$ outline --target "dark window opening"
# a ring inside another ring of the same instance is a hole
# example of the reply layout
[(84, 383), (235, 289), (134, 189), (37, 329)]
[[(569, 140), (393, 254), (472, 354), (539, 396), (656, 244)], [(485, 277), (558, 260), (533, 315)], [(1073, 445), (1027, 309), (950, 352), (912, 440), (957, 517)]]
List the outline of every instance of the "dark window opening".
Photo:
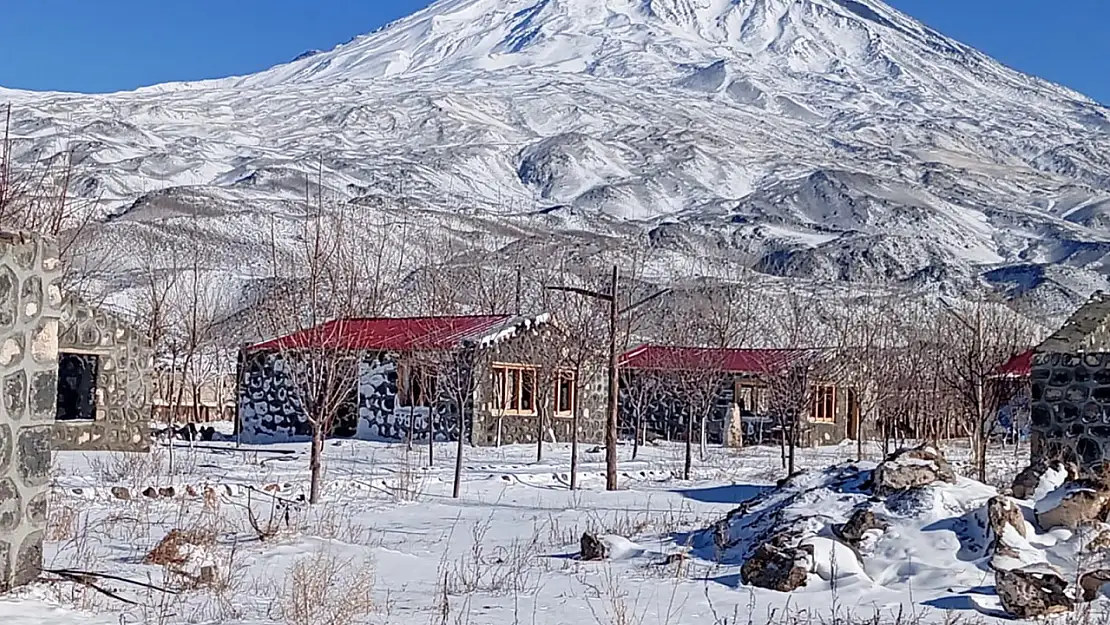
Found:
[(56, 420), (94, 420), (96, 411), (96, 394), (99, 366), (99, 357), (95, 355), (64, 353), (59, 353), (58, 374), (57, 409)]
[(429, 366), (414, 366), (404, 365), (400, 368), (399, 379), (399, 385), (400, 405), (407, 407), (430, 407), (435, 404), (437, 397), (437, 382), (438, 374), (436, 368)]
[(575, 398), (575, 390), (576, 380), (573, 372), (558, 372), (556, 381), (555, 404), (555, 413), (558, 415), (572, 415), (574, 410)]

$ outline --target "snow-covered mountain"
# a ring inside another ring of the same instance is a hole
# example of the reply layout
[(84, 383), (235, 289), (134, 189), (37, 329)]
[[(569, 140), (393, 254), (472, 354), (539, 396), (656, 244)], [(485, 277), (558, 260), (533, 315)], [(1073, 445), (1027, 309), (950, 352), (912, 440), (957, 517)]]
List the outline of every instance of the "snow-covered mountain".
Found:
[(662, 274), (691, 258), (743, 256), (767, 273), (792, 278), (892, 282), (916, 288), (967, 289), (979, 278), (1050, 313), (1066, 312), (1092, 289), (1108, 286), (1110, 242), (1110, 111), (1076, 92), (1014, 71), (875, 0), (441, 0), (428, 8), (368, 35), (250, 76), (161, 85), (108, 95), (45, 94), (0, 90), (0, 100), (13, 102), (14, 157), (23, 167), (68, 150), (74, 152), (74, 193), (101, 200), (105, 217), (84, 239), (113, 254), (97, 275), (119, 285), (135, 279), (139, 239), (173, 245), (186, 233), (199, 233), (211, 268), (245, 281), (263, 274), (256, 249), (275, 231), (287, 232), (302, 210), (306, 187), (371, 221), (389, 216), (428, 230), (480, 234), (493, 248), (531, 239), (573, 246), (645, 246)]

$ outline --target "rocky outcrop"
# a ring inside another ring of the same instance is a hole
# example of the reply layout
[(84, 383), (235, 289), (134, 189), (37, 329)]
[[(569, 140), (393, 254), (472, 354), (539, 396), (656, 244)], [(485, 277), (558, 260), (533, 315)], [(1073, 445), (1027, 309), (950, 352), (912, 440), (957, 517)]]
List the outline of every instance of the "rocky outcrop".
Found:
[(1034, 618), (1069, 612), (1074, 608), (1074, 601), (1066, 592), (1066, 582), (1058, 573), (1043, 565), (1007, 570), (995, 570), (996, 591), (1004, 609), (1016, 618), (1023, 619)]
[(608, 558), (608, 550), (605, 544), (594, 535), (588, 532), (584, 532), (580, 540), (580, 550), (579, 559), (583, 561), (600, 561)]
[(790, 592), (804, 586), (812, 566), (813, 549), (809, 546), (791, 547), (778, 547), (770, 541), (760, 546), (745, 562), (741, 569), (742, 579), (749, 585), (781, 592)]
[(1011, 487), (1013, 497), (1023, 500), (1031, 499), (1047, 475), (1051, 473), (1060, 473), (1066, 476), (1066, 480), (1075, 480), (1078, 476), (1078, 468), (1072, 463), (1066, 463), (1059, 461), (1051, 461), (1037, 460), (1020, 472), (1015, 478)]
[(884, 496), (928, 485), (938, 481), (956, 483), (956, 474), (941, 453), (933, 447), (923, 446), (921, 447), (904, 449), (897, 451), (880, 464), (873, 472), (870, 485), (875, 495)]
[(1035, 507), (1036, 520), (1042, 531), (1060, 527), (1074, 529), (1078, 527), (1096, 525), (1106, 520), (1110, 507), (1110, 488), (1104, 483), (1093, 480), (1081, 479), (1063, 485), (1038, 502)]

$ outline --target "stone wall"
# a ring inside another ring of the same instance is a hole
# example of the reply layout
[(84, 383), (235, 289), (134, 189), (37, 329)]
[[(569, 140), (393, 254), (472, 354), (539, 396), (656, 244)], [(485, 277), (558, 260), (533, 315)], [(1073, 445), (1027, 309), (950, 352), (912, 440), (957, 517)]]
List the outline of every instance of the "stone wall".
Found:
[[(398, 403), (397, 364), (401, 357), (398, 353), (365, 353), (357, 363), (357, 380), (351, 379), (352, 392), (349, 404), (335, 421), (331, 435), (340, 438), (356, 438), (364, 440), (406, 440), (411, 426), (413, 440), (427, 440), (429, 407), (403, 407)], [(275, 353), (261, 353), (250, 356), (245, 360), (239, 403), (241, 440), (248, 442), (263, 442), (311, 436), (311, 429), (293, 383), (286, 373), (286, 367), (296, 365), (287, 362), (283, 355)], [(458, 412), (445, 392), (441, 392), (435, 406), (432, 423), (437, 440), (453, 440), (457, 434)]]
[(1110, 352), (1080, 354), (1037, 352), (1033, 355), (1031, 409), (1031, 430), (1035, 443), (1035, 454), (1045, 456), (1061, 456), (1077, 460), (1086, 468), (1094, 468), (1110, 456)]
[(56, 450), (103, 450), (144, 452), (149, 451), (151, 402), (153, 366), (153, 353), (148, 338), (120, 319), (69, 296), (63, 304), (58, 345), (59, 352), (95, 356), (98, 360), (95, 396), (95, 418), (91, 420), (64, 420), (59, 417), (54, 430), (54, 445)]
[(56, 282), (61, 272), (54, 245), (28, 235), (0, 233), (0, 371), (2, 394), (0, 405), (0, 592), (27, 583), (39, 576), (42, 564), (42, 548), (46, 524), (52, 426), (56, 404), (58, 319), (61, 297)]

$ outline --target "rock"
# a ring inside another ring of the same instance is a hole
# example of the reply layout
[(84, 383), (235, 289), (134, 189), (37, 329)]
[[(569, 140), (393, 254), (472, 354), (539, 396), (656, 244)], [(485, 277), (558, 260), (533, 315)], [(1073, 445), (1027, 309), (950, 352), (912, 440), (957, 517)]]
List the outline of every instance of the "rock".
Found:
[(873, 512), (867, 509), (859, 509), (854, 512), (845, 524), (839, 527), (839, 532), (840, 538), (845, 542), (851, 545), (858, 545), (868, 531), (875, 530), (886, 530), (887, 524), (876, 517)]
[(596, 536), (588, 532), (584, 532), (580, 541), (580, 552), (579, 559), (583, 561), (599, 561), (607, 559), (608, 555), (608, 550), (605, 544), (600, 541)]
[(796, 548), (775, 546), (772, 541), (763, 544), (747, 559), (741, 569), (742, 579), (749, 585), (781, 592), (790, 592), (805, 586), (812, 564), (812, 547), (805, 546)]
[(1016, 618), (1027, 619), (1069, 612), (1074, 609), (1074, 600), (1065, 593), (1067, 584), (1060, 575), (1047, 569), (1044, 565), (1006, 570), (995, 570), (996, 591), (1004, 609)]
[(667, 554), (663, 560), (657, 564), (661, 566), (666, 566), (674, 564), (678, 564), (680, 565), (690, 558), (684, 553), (678, 552), (676, 553)]
[(1094, 601), (1097, 597), (1103, 585), (1110, 581), (1110, 570), (1104, 569), (1092, 571), (1084, 573), (1080, 576), (1078, 584), (1082, 592), (1082, 600), (1086, 602)]
[(1022, 538), (1028, 537), (1025, 520), (1020, 508), (1010, 498), (999, 495), (991, 498), (987, 504), (988, 527), (992, 535), (991, 550), (996, 551), (1003, 542), (1007, 527), (1013, 528)]
[(1081, 479), (1065, 484), (1038, 502), (1035, 508), (1036, 521), (1043, 531), (1058, 527), (1073, 529), (1083, 526), (1096, 525), (1106, 519), (1110, 502), (1110, 489), (1102, 482)]
[(167, 487), (159, 487), (158, 492), (159, 496), (163, 498), (173, 498), (176, 493), (174, 487), (171, 486)]
[(1078, 478), (1078, 468), (1072, 463), (1064, 463), (1060, 461), (1047, 461), (1039, 460), (1034, 462), (1019, 473), (1015, 478), (1011, 487), (1011, 494), (1017, 499), (1026, 500), (1032, 498), (1045, 475), (1048, 471), (1066, 472), (1068, 481)]
[(1093, 539), (1085, 545), (1084, 550), (1089, 553), (1091, 553), (1110, 549), (1110, 530), (1106, 530), (1104, 529)]
[(110, 492), (113, 497), (120, 500), (131, 500), (131, 494), (129, 489), (125, 487), (120, 486), (116, 486), (111, 488)]
[(929, 446), (904, 449), (897, 451), (880, 464), (873, 472), (871, 478), (871, 488), (876, 495), (884, 496), (928, 485), (938, 481), (956, 483), (955, 473), (939, 451)]
[(151, 499), (155, 499), (159, 497), (158, 490), (151, 486), (142, 491), (143, 496)]

